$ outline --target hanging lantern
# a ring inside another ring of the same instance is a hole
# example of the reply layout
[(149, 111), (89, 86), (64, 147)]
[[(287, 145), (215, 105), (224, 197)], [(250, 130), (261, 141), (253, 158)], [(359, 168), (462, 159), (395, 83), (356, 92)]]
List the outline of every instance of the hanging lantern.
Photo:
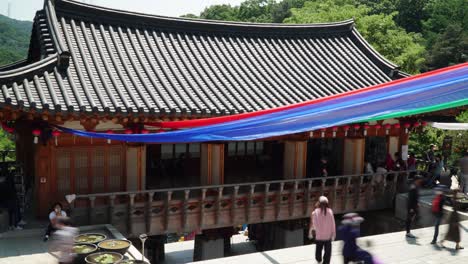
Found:
[(32, 132), (32, 133), (34, 137), (34, 144), (37, 144), (38, 142), (38, 138), (41, 134), (41, 130), (37, 129), (34, 129)]
[(426, 121), (422, 121), (421, 124), (421, 126), (425, 127), (426, 125), (427, 127), (427, 122)]
[(358, 130), (360, 129), (360, 125), (358, 124), (354, 124), (353, 127), (354, 131), (354, 135), (357, 135)]
[(367, 136), (367, 130), (371, 127), (367, 124), (366, 124), (363, 126), (364, 130), (363, 132), (364, 136)]
[[(107, 130), (106, 133), (109, 134), (114, 134), (114, 131), (112, 130)], [(107, 143), (110, 144), (111, 144), (111, 139), (107, 139)]]
[(382, 126), (380, 124), (376, 124), (374, 127), (376, 132), (376, 137), (378, 134), (379, 128), (380, 130)]
[(60, 136), (61, 132), (57, 130), (53, 130), (55, 131), (52, 131), (52, 135), (54, 138), (55, 146), (58, 146), (58, 137)]
[(148, 134), (149, 132), (150, 131), (146, 129), (142, 129), (141, 132), (141, 134)]
[(345, 137), (347, 137), (349, 129), (350, 129), (350, 126), (349, 125), (345, 125), (344, 127), (343, 125), (343, 129), (345, 132)]
[(324, 138), (325, 137), (326, 129), (327, 128), (324, 128), (320, 129), (321, 133), (321, 137)]
[(160, 133), (162, 133), (166, 131), (162, 128), (161, 128), (157, 131)]
[(389, 135), (389, 132), (391, 128), (391, 124), (385, 124), (384, 126), (386, 133), (386, 135)]
[(333, 137), (334, 139), (336, 136), (336, 134), (338, 130), (338, 127), (334, 126), (336, 127), (332, 127)]
[(127, 134), (131, 134), (134, 132), (130, 129), (125, 129), (124, 133)]
[(410, 129), (411, 125), (410, 123), (406, 123), (404, 124), (405, 130), (406, 135), (409, 131), (409, 127)]
[(395, 129), (400, 129), (401, 127), (402, 126), (398, 123), (394, 124), (394, 126)]

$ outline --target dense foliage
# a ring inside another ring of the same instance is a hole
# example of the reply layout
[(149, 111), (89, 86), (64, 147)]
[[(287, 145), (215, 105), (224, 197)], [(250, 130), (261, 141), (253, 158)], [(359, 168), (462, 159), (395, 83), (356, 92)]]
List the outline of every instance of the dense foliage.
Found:
[(191, 14), (186, 17), (234, 21), (286, 23), (306, 23), (329, 22), (354, 18), (359, 31), (373, 47), (389, 60), (401, 66), (403, 70), (413, 74), (464, 62), (468, 59), (468, 6), (465, 0), (308, 0), (285, 0), (281, 1), (267, 0), (246, 0), (238, 6), (224, 5), (214, 5), (207, 8), (198, 16)]
[(0, 65), (4, 65), (16, 61), (20, 60), (25, 58), (28, 50), (32, 24), (32, 22), (24, 21), (20, 21), (16, 20), (0, 15)]

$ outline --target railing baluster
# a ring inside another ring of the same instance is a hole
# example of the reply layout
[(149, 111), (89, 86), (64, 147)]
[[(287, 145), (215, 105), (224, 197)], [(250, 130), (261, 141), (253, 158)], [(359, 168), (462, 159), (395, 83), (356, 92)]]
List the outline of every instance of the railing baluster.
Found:
[(184, 232), (187, 231), (188, 227), (188, 203), (190, 195), (190, 190), (185, 190), (184, 193), (184, 199), (182, 212), (183, 214), (182, 228)]
[(201, 230), (204, 226), (204, 216), (205, 206), (206, 194), (207, 190), (208, 189), (204, 188), (202, 190), (202, 195), (200, 205), (200, 218), (199, 222), (200, 228)]
[(339, 179), (334, 179), (333, 192), (332, 203), (331, 203), (334, 208), (337, 208), (338, 203), (337, 194), (339, 183)]
[(216, 217), (215, 222), (217, 226), (220, 222), (220, 218), (221, 208), (222, 210), (221, 206), (223, 194), (223, 187), (219, 187), (218, 189), (218, 193), (216, 205)]
[(255, 185), (253, 184), (254, 185), (250, 185), (250, 190), (248, 195), (248, 199), (245, 208), (245, 218), (247, 221), (245, 222), (249, 222), (250, 220), (250, 208), (252, 207), (253, 197), (255, 189)]
[(348, 209), (347, 204), (348, 206), (348, 202), (350, 187), (351, 181), (351, 177), (347, 177), (344, 191), (345, 196), (344, 199), (344, 203), (343, 210), (345, 213)]
[(165, 208), (164, 225), (164, 229), (167, 230), (169, 225), (169, 221), (171, 205), (172, 195), (173, 192), (168, 190), (165, 203)]
[(146, 232), (149, 233), (151, 229), (151, 221), (152, 223), (151, 211), (154, 194), (156, 192), (150, 192), (147, 194), (146, 211), (146, 215), (145, 219), (146, 223)]
[(296, 198), (298, 188), (298, 184), (297, 180), (296, 180), (292, 189), (290, 190), (289, 195), (289, 216), (291, 217), (294, 215)]
[(241, 186), (237, 185), (235, 186), (234, 187), (234, 191), (232, 199), (231, 212), (231, 224), (236, 224), (236, 220), (235, 219), (236, 215), (236, 211), (238, 207), (237, 201), (238, 197), (239, 187)]
[(304, 216), (307, 217), (308, 217), (310, 213), (310, 209), (309, 202), (310, 204), (310, 199), (312, 184), (312, 180), (308, 180), (307, 188), (305, 192), (306, 194), (304, 206)]
[(326, 179), (322, 179), (321, 184), (321, 195), (323, 196), (325, 192), (325, 187)]
[(127, 222), (128, 226), (128, 232), (129, 234), (133, 234), (133, 216), (135, 205), (134, 206), (135, 200), (135, 198), (136, 194), (134, 193), (130, 194), (129, 195), (129, 203), (128, 218)]
[(88, 219), (89, 225), (93, 225), (93, 215), (95, 206), (95, 202), (96, 198), (95, 196), (91, 196), (89, 197), (90, 205), (90, 206), (88, 210)]
[(109, 222), (110, 224), (114, 224), (114, 219), (115, 205), (115, 201), (116, 197), (115, 195), (111, 195), (110, 197), (109, 195), (109, 212), (108, 210), (109, 216)]
[(268, 182), (265, 186), (264, 196), (262, 209), (261, 218), (262, 222), (265, 218), (266, 213), (266, 209), (268, 202), (268, 198), (270, 185)]
[(280, 185), (280, 187), (277, 194), (276, 212), (276, 220), (278, 220), (280, 216), (281, 206), (282, 199), (282, 195), (284, 188), (284, 182), (281, 182)]

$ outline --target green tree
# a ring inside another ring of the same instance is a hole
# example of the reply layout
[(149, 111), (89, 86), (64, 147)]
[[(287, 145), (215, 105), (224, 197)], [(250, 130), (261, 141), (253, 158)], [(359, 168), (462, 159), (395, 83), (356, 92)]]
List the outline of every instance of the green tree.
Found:
[(369, 6), (370, 10), (369, 14), (390, 14), (398, 10), (396, 8), (396, 4), (397, 4), (395, 0), (356, 0), (356, 4), (360, 5), (364, 5)]
[(465, 63), (468, 59), (468, 31), (463, 29), (459, 25), (455, 24), (447, 26), (447, 27), (443, 33), (439, 34), (431, 48), (428, 50), (427, 63), (427, 68), (430, 70), (441, 68), (460, 63)]
[(32, 23), (27, 21), (20, 21), (8, 18), (8, 17), (0, 15), (0, 65), (8, 64), (25, 58), (29, 47), (29, 41), (31, 33)]
[(239, 21), (238, 16), (239, 8), (237, 7), (233, 7), (230, 5), (225, 4), (221, 5), (213, 5), (208, 7), (203, 11), (201, 13), (199, 18), (215, 20), (232, 21)]
[(395, 12), (388, 15), (383, 14), (371, 15), (371, 9), (364, 5), (356, 5), (354, 0), (327, 0), (323, 1), (312, 1), (306, 2), (302, 8), (296, 9), (292, 9), (292, 16), (284, 20), (287, 23), (311, 23), (341, 21), (347, 19), (354, 18), (356, 23), (356, 27), (366, 40), (381, 54), (386, 58), (401, 66), (403, 70), (412, 73), (418, 73), (424, 63), (424, 57), (425, 49), (422, 44), (423, 40), (421, 34), (412, 33), (408, 33), (402, 28), (396, 25), (393, 19), (396, 15)]
[(427, 17), (422, 23), (425, 35), (427, 39), (434, 38), (438, 34), (444, 32), (449, 25), (457, 25), (466, 31), (468, 30), (468, 4), (466, 0), (431, 0), (426, 6), (424, 11), (427, 15)]
[(396, 10), (398, 13), (395, 18), (395, 20), (399, 26), (403, 27), (406, 31), (411, 32), (416, 32), (420, 33), (422, 30), (422, 23), (423, 19), (427, 18), (427, 14), (425, 8), (429, 0), (396, 0)]

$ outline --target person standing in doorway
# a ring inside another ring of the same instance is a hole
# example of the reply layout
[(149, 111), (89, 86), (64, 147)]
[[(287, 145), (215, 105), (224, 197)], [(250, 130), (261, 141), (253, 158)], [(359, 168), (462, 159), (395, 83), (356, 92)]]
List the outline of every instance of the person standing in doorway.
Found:
[[(312, 228), (309, 229), (309, 238), (313, 237), (312, 236), (312, 230), (315, 230), (316, 252), (315, 257), (317, 261), (326, 264), (330, 263), (332, 246), (331, 243), (335, 239), (336, 235), (336, 229), (334, 217), (333, 212), (331, 208), (329, 208), (328, 199), (324, 196), (319, 197), (319, 207), (312, 212), (311, 218)], [(324, 249), (324, 255), (321, 254)]]
[(432, 212), (435, 218), (434, 229), (434, 234), (433, 239), (430, 244), (436, 244), (439, 232), (439, 227), (444, 216), (443, 207), (445, 203), (444, 188), (439, 186), (435, 188), (435, 190), (436, 194), (432, 202)]
[(411, 238), (417, 238), (412, 234), (411, 233), (411, 226), (413, 222), (414, 222), (418, 215), (418, 211), (419, 189), (422, 184), (423, 179), (420, 175), (416, 175), (413, 183), (411, 184), (409, 193), (408, 194), (407, 210), (406, 229), (406, 237)]
[(329, 176), (328, 167), (328, 159), (326, 157), (322, 157), (324, 158), (321, 158), (320, 165), (320, 176), (323, 177), (327, 177)]

